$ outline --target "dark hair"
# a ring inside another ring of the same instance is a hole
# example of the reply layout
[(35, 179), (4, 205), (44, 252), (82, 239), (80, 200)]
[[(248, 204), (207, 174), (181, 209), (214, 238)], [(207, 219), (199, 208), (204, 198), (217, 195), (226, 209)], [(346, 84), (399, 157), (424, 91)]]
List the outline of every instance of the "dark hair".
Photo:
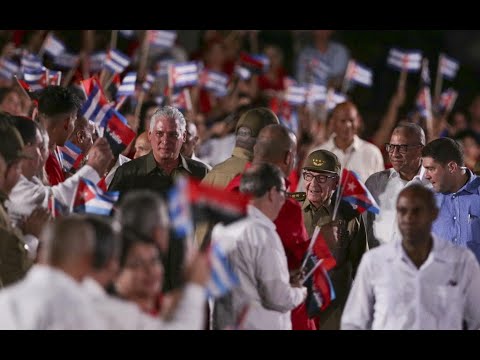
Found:
[(48, 116), (54, 116), (62, 114), (67, 114), (77, 112), (81, 106), (81, 100), (70, 90), (66, 88), (59, 86), (48, 86), (44, 89), (43, 89), (40, 95), (38, 103), (38, 107), (39, 113), (44, 114)]
[(267, 163), (263, 163), (246, 170), (242, 177), (240, 185), (240, 191), (249, 194), (256, 198), (262, 197), (267, 192), (273, 188), (281, 189), (282, 185), (282, 173), (278, 167), (272, 164)]
[(397, 198), (397, 202), (398, 204), (398, 199), (408, 193), (413, 193), (414, 197), (419, 198), (426, 204), (428, 209), (433, 209), (438, 208), (436, 202), (434, 192), (430, 189), (422, 185), (417, 183), (418, 184), (413, 184), (404, 188), (399, 194)]
[(22, 116), (15, 116), (11, 115), (12, 123), (16, 128), (20, 134), (25, 145), (35, 143), (36, 133), (38, 128), (38, 124), (29, 118)]
[(0, 103), (2, 103), (5, 98), (6, 98), (8, 94), (13, 93), (17, 93), (17, 92), (14, 88), (10, 87), (4, 87), (0, 88)]
[(466, 138), (472, 138), (479, 147), (480, 145), (480, 136), (474, 131), (470, 129), (466, 129), (459, 132), (454, 136), (454, 139), (458, 141), (462, 141)]
[(94, 269), (99, 270), (103, 269), (111, 259), (118, 255), (121, 247), (121, 240), (111, 223), (107, 219), (89, 215), (83, 219), (92, 226), (95, 232), (95, 238), (94, 257), (92, 265)]
[(435, 161), (443, 165), (447, 164), (452, 160), (460, 166), (464, 166), (463, 152), (459, 144), (454, 140), (450, 138), (440, 138), (432, 141), (425, 146), (422, 150), (422, 157), (431, 157)]

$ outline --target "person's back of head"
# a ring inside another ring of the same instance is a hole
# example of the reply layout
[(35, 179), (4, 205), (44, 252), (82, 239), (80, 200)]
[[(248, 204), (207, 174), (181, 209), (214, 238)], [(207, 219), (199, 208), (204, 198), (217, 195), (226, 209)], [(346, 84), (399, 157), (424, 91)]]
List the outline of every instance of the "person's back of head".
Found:
[(288, 176), (294, 161), (296, 146), (296, 137), (289, 129), (282, 125), (275, 124), (265, 126), (259, 133), (254, 149), (254, 156), (253, 163), (265, 162), (277, 165), (285, 174), (285, 176)]
[(119, 233), (119, 224), (108, 218), (91, 215), (84, 216), (84, 221), (91, 225), (95, 233), (95, 243), (93, 260), (92, 264), (94, 271), (104, 270), (112, 260), (118, 260), (120, 254), (121, 244)]
[(148, 190), (136, 190), (128, 193), (122, 198), (116, 216), (122, 228), (122, 233), (132, 233), (139, 237), (145, 238), (154, 239), (163, 253), (168, 249), (168, 233), (169, 220), (166, 205), (160, 196), (155, 192)]
[(432, 141), (425, 146), (422, 150), (422, 157), (430, 157), (436, 162), (444, 166), (445, 166), (450, 162), (455, 162), (458, 166), (463, 167), (464, 165), (463, 152), (461, 146), (454, 140), (450, 138), (439, 138)]
[(236, 146), (252, 151), (259, 133), (265, 126), (273, 124), (279, 124), (278, 117), (270, 109), (261, 107), (259, 108), (254, 108), (247, 111), (239, 118), (236, 128)]
[(59, 86), (50, 85), (43, 89), (39, 97), (38, 106), (39, 114), (50, 118), (58, 115), (69, 114), (78, 111), (81, 105), (81, 99), (69, 89)]
[(40, 237), (40, 243), (39, 262), (61, 270), (68, 274), (78, 281), (82, 281), (85, 276), (91, 271), (92, 265), (92, 261), (95, 249), (95, 232), (93, 227), (81, 217), (73, 216), (56, 219), (53, 223), (46, 226)]

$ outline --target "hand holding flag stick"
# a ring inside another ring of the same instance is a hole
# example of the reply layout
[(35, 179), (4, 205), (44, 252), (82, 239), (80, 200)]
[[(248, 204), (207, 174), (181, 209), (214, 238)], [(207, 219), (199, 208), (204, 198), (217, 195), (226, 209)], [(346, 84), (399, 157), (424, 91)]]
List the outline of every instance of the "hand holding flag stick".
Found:
[(304, 285), (305, 283), (312, 274), (316, 271), (319, 266), (323, 263), (324, 259), (320, 259), (313, 267), (305, 276), (301, 282), (301, 285)]

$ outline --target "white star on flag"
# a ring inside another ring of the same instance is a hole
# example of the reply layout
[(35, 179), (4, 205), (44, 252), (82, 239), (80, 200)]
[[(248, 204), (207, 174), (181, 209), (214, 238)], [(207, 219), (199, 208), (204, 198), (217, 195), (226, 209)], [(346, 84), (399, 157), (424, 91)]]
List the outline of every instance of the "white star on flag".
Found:
[(353, 191), (352, 192), (354, 191), (356, 187), (355, 183), (351, 182), (349, 182), (347, 186), (349, 191)]

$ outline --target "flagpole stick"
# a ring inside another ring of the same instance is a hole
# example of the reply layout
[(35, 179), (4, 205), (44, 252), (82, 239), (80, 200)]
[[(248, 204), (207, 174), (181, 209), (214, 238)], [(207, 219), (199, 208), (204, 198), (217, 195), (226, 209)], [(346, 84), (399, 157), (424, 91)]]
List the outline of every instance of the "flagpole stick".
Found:
[(48, 39), (51, 33), (52, 32), (48, 32), (44, 40), (40, 49), (39, 50), (38, 54), (37, 54), (40, 59), (42, 59), (44, 55), (45, 51), (45, 43), (47, 39)]
[(314, 232), (310, 240), (310, 242), (307, 250), (306, 255), (304, 259), (300, 268), (300, 270), (303, 270), (306, 264), (311, 253), (315, 242), (320, 232), (321, 228), (322, 227), (317, 225), (314, 230)]
[(441, 65), (442, 54), (440, 54), (438, 59), (437, 70), (435, 85), (434, 96), (433, 102), (436, 104), (438, 103), (440, 96), (441, 92), (442, 82), (443, 78), (440, 71)]
[(30, 102), (31, 100), (30, 96), (25, 89), (21, 84), (16, 75), (14, 75), (14, 77), (16, 81), (16, 82), (22, 91), (22, 94), (24, 94)]
[(306, 275), (303, 280), (302, 279), (301, 285), (304, 285), (305, 283), (308, 279), (322, 263), (323, 263), (324, 259), (320, 259), (310, 271)]
[(59, 72), (57, 80), (57, 84), (55, 85), (59, 86), (61, 85), (62, 73), (63, 72)]
[(105, 80), (105, 85), (103, 87), (107, 92), (108, 90), (108, 88), (111, 84), (116, 75), (116, 73), (112, 73), (109, 78), (107, 78), (106, 82)]
[(72, 79), (74, 74), (78, 67), (80, 61), (80, 57), (76, 62), (74, 66), (68, 71), (65, 77), (63, 77), (62, 82), (62, 86), (67, 87), (70, 82)]
[(458, 96), (458, 93), (455, 93), (451, 102), (449, 103), (445, 113), (445, 118), (447, 118), (453, 108), (454, 105)]
[(347, 92), (348, 85), (349, 81), (348, 82), (348, 77), (350, 70), (350, 69), (352, 65), (352, 61), (351, 59), (348, 63), (347, 68), (345, 72), (342, 84), (341, 92), (344, 94), (348, 93)]
[(146, 92), (142, 89), (140, 93), (138, 101), (135, 109), (134, 116), (136, 121), (140, 120), (139, 119), (140, 113), (143, 103)]
[[(343, 169), (347, 170), (347, 166), (350, 160), (351, 156), (353, 152), (350, 152), (342, 168), (342, 171), (340, 175), (339, 184), (339, 194), (338, 194), (336, 199), (335, 200), (334, 210), (332, 216), (332, 222), (336, 220), (336, 217), (338, 212), (339, 204), (340, 204), (342, 195), (343, 195), (344, 189), (350, 175), (350, 172), (347, 172), (347, 176), (344, 181), (343, 178)], [(344, 184), (343, 186), (341, 185)]]
[(127, 97), (128, 96), (125, 95), (121, 96), (121, 97), (119, 101), (115, 107), (115, 108), (118, 112), (119, 110), (122, 106), (127, 98)]
[(117, 44), (118, 30), (112, 30), (111, 34), (110, 49), (116, 49)]
[(146, 75), (146, 71), (148, 62), (148, 56), (150, 44), (149, 38), (149, 34), (150, 34), (149, 30), (145, 30), (144, 37), (143, 41), (141, 54), (139, 62), (139, 66), (138, 77), (140, 79), (144, 79)]
[[(433, 125), (432, 102), (430, 88), (429, 86), (422, 85), (426, 88), (425, 95), (424, 93), (425, 98), (426, 112), (427, 112), (426, 117), (427, 139), (429, 141), (433, 140), (434, 136), (435, 136), (434, 131)], [(428, 71), (428, 59), (424, 58), (422, 61), (422, 71), (427, 70), (424, 71)]]

